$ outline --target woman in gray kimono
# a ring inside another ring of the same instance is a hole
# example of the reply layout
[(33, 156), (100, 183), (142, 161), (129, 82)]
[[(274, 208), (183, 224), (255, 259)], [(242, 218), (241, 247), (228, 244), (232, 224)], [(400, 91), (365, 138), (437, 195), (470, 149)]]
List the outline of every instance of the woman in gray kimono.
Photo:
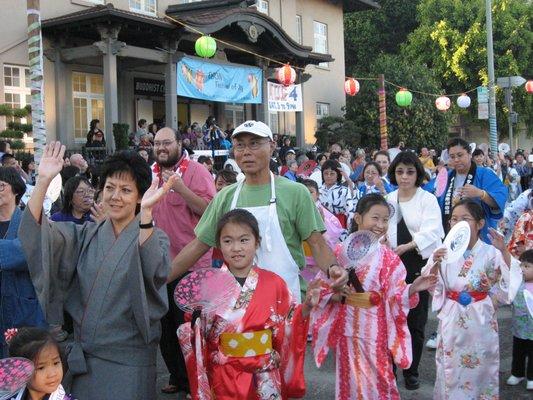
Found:
[(38, 179), (32, 196), (22, 217), (19, 234), (28, 262), (30, 274), (49, 324), (63, 324), (63, 309), (72, 317), (74, 325), (74, 339), (67, 349), (67, 362), (72, 381), (71, 392), (80, 400), (156, 399), (156, 347), (160, 337), (160, 320), (168, 308), (165, 282), (169, 271), (168, 238), (161, 230), (153, 227), (152, 208), (171, 186), (175, 177), (158, 189), (158, 181), (151, 182), (151, 171), (143, 159), (134, 152), (121, 152), (109, 157), (103, 165), (101, 179), (103, 190), (103, 203), (108, 216), (103, 222), (78, 225), (69, 222), (53, 223), (44, 216), (42, 206), (46, 191), (51, 181), (62, 170), (65, 148), (58, 141), (46, 145), (38, 170)]

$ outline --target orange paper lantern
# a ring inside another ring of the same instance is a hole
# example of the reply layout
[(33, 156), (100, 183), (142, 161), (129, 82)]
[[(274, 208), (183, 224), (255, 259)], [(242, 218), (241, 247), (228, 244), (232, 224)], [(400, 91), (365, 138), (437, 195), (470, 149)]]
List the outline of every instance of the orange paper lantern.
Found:
[(533, 80), (528, 80), (525, 85), (525, 89), (527, 93), (532, 94), (533, 94)]
[(360, 89), (360, 85), (358, 81), (356, 79), (350, 78), (345, 81), (344, 87), (345, 93), (349, 95), (350, 96), (354, 96), (358, 93)]
[(288, 86), (294, 83), (296, 79), (296, 71), (288, 64), (287, 64), (282, 67), (278, 68), (276, 72), (276, 77), (279, 83), (283, 84), (284, 86)]

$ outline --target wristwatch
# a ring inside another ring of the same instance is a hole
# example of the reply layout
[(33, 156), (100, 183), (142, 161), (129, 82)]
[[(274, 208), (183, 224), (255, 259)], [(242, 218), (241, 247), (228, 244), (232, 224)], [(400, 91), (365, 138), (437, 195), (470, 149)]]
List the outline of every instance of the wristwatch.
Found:
[(141, 224), (139, 221), (139, 228), (142, 229), (149, 229), (154, 227), (154, 223), (152, 219), (149, 223)]

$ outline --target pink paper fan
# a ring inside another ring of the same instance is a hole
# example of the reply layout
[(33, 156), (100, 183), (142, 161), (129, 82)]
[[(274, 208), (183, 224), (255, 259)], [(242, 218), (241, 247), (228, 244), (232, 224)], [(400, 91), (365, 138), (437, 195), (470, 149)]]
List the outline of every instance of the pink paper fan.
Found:
[(435, 193), (436, 197), (440, 197), (445, 191), (447, 186), (448, 180), (448, 173), (446, 169), (447, 168), (441, 168), (436, 178)]
[(370, 231), (358, 231), (348, 236), (340, 245), (340, 250), (337, 256), (339, 262), (344, 268), (349, 268), (354, 266), (373, 250), (378, 243), (378, 237)]
[(0, 359), (0, 396), (3, 396), (13, 394), (25, 386), (31, 378), (34, 371), (34, 365), (29, 359), (14, 357), (10, 358)]
[(212, 313), (219, 309), (223, 309), (229, 306), (229, 303), (239, 295), (241, 288), (237, 281), (230, 272), (224, 270), (212, 268), (204, 268), (195, 271), (183, 278), (176, 287), (174, 294), (174, 298), (176, 303), (179, 308), (186, 312), (192, 312), (200, 308), (205, 313)]

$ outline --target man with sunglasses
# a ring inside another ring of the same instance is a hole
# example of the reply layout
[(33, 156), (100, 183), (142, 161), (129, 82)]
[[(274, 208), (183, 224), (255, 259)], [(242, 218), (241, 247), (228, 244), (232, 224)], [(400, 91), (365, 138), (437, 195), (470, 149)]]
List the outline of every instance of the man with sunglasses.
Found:
[(262, 122), (254, 121), (246, 121), (234, 130), (232, 137), (235, 159), (245, 176), (244, 180), (225, 188), (219, 192), (204, 214), (195, 230), (197, 238), (187, 245), (174, 260), (169, 280), (173, 280), (187, 272), (201, 256), (215, 246), (215, 234), (217, 223), (222, 215), (234, 208), (243, 208), (251, 212), (258, 220), (261, 237), (261, 245), (257, 252), (258, 263), (260, 267), (276, 273), (283, 278), (297, 302), (300, 298), (300, 288), (299, 271), (305, 264), (302, 242), (306, 240), (311, 249), (317, 265), (331, 276), (335, 283), (333, 287), (340, 289), (347, 281), (347, 272), (337, 265), (335, 257), (322, 236), (325, 229), (322, 219), (316, 208), (306, 187), (281, 177), (275, 177), (270, 171), (269, 166), (271, 156), (276, 147), (270, 128)]
[[(171, 128), (165, 127), (157, 132), (154, 139), (154, 150), (155, 162), (152, 168), (153, 179), (159, 179), (159, 186), (173, 175), (179, 176), (169, 193), (154, 207), (153, 214), (155, 224), (167, 234), (170, 240), (170, 254), (173, 259), (185, 246), (195, 238), (194, 229), (208, 205), (215, 195), (216, 191), (213, 178), (204, 166), (191, 159), (182, 144), (181, 135)], [(170, 374), (169, 384), (161, 390), (165, 393), (189, 392), (189, 388), (184, 360), (176, 338), (176, 330), (179, 325), (184, 322), (182, 312), (176, 307), (173, 297), (173, 292), (179, 280), (175, 280), (167, 285), (169, 300), (169, 311), (162, 320), (162, 334), (160, 345), (162, 354)], [(212, 260), (212, 252), (208, 251), (195, 261), (194, 268), (210, 267)]]

